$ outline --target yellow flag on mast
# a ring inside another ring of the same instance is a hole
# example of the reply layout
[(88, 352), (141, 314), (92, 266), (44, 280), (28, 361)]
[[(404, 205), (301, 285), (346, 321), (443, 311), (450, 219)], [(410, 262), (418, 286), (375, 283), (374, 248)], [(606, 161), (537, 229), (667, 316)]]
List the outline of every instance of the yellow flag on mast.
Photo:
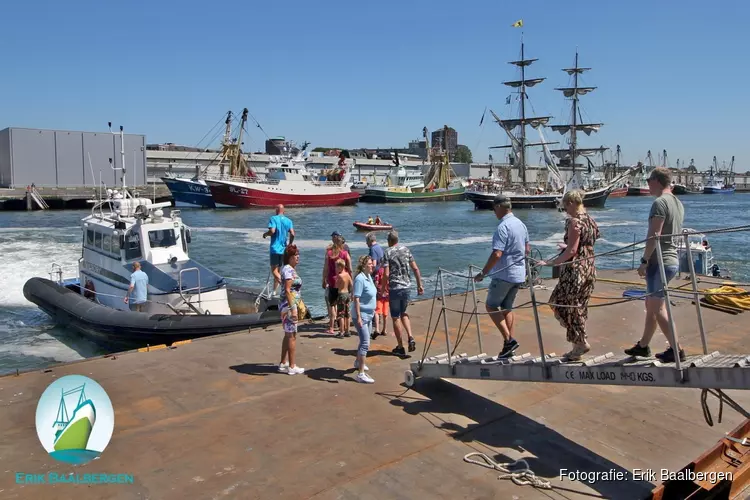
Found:
[(512, 24), (512, 27), (523, 27), (523, 21), (522, 19)]

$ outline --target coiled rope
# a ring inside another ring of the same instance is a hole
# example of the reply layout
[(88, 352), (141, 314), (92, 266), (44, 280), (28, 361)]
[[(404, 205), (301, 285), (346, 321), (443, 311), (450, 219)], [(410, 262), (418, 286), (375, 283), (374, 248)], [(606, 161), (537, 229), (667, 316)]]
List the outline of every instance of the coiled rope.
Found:
[[(464, 461), (466, 462), (502, 472), (497, 479), (509, 479), (519, 486), (532, 486), (536, 488), (552, 490), (554, 488), (549, 481), (538, 477), (530, 468), (526, 460), (522, 459), (507, 463), (500, 463), (496, 462), (484, 453), (477, 452), (473, 452), (464, 456)], [(518, 465), (524, 467), (516, 470), (511, 470)], [(481, 461), (471, 458), (475, 456), (481, 458)]]

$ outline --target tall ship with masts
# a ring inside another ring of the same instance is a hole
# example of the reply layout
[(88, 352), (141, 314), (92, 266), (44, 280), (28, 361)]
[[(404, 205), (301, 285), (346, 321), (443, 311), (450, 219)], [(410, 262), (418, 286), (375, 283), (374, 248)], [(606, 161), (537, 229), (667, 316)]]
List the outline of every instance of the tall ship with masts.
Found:
[(527, 180), (527, 148), (554, 143), (529, 143), (526, 134), (526, 125), (536, 129), (548, 123), (550, 116), (530, 117), (526, 115), (526, 106), (529, 99), (526, 89), (533, 87), (545, 80), (545, 78), (527, 78), (525, 69), (539, 59), (526, 59), (523, 38), (521, 44), (520, 59), (508, 63), (520, 68), (520, 80), (503, 82), (504, 85), (517, 89), (518, 94), (520, 117), (516, 119), (501, 119), (494, 111), (490, 110), (493, 118), (505, 132), (510, 141), (509, 145), (492, 147), (496, 148), (511, 148), (511, 169), (519, 171), (520, 183), (513, 183), (509, 170), (506, 175), (484, 179), (473, 179), (472, 184), (466, 191), (466, 198), (474, 203), (476, 209), (491, 209), (494, 196), (501, 194), (509, 197), (514, 208), (557, 208), (562, 195), (557, 192), (548, 192), (537, 183), (533, 188)]
[[(609, 149), (603, 146), (592, 148), (581, 148), (578, 144), (579, 133), (584, 133), (588, 136), (599, 131), (604, 124), (588, 122), (584, 120), (579, 102), (579, 97), (595, 91), (597, 87), (580, 86), (579, 76), (592, 68), (579, 67), (579, 55), (576, 50), (574, 67), (562, 69), (572, 78), (572, 86), (555, 89), (571, 100), (571, 118), (569, 124), (551, 125), (552, 130), (568, 137), (567, 142), (569, 147), (552, 150), (552, 154), (559, 159), (558, 168), (569, 166), (572, 171), (572, 177), (566, 186), (566, 190), (574, 188), (584, 191), (583, 202), (586, 207), (604, 207), (607, 199), (617, 185), (627, 174), (617, 176), (608, 182), (602, 174), (598, 173), (590, 157), (598, 153), (604, 158), (604, 152)], [(584, 156), (588, 165), (583, 171), (576, 169), (576, 159)], [(606, 168), (603, 160), (602, 171)]]
[(361, 201), (376, 203), (393, 203), (439, 201), (456, 201), (463, 200), (466, 188), (463, 181), (457, 177), (451, 166), (448, 149), (446, 144), (448, 127), (445, 125), (441, 145), (430, 147), (427, 127), (422, 128), (427, 151), (427, 159), (430, 163), (430, 167), (426, 175), (422, 174), (415, 175), (408, 173), (404, 167), (400, 165), (398, 154), (395, 154), (395, 164), (388, 173), (382, 185), (369, 186), (361, 197)]
[[(248, 168), (247, 162), (242, 151), (242, 136), (248, 116), (248, 109), (244, 108), (241, 116), (236, 139), (232, 140), (232, 112), (228, 111), (225, 123), (225, 131), (220, 152), (212, 162), (191, 178), (184, 178), (168, 175), (161, 178), (170, 191), (176, 203), (183, 203), (208, 208), (216, 208), (217, 205), (206, 182), (207, 177), (217, 177), (207, 175), (208, 168), (214, 164), (218, 164), (220, 169), (219, 178), (227, 176), (235, 179), (240, 177), (257, 178), (257, 174), (252, 169)], [(224, 170), (228, 166), (228, 171)]]
[[(525, 87), (532, 87), (542, 82), (546, 78), (526, 78), (526, 67), (539, 59), (526, 59), (522, 40), (520, 60), (509, 63), (520, 67), (521, 79), (503, 83), (508, 86), (519, 89), (520, 118), (502, 120), (490, 109), (495, 120), (509, 137), (511, 144), (493, 148), (512, 148), (513, 167), (519, 170), (520, 185), (513, 185), (506, 174), (505, 178), (485, 180), (475, 180), (465, 196), (474, 202), (476, 208), (491, 208), (494, 195), (501, 194), (508, 196), (516, 208), (558, 208), (564, 192), (570, 189), (581, 189), (584, 193), (584, 205), (588, 207), (603, 207), (610, 193), (629, 173), (620, 175), (608, 181), (596, 172), (593, 164), (588, 157), (607, 148), (579, 148), (576, 134), (580, 131), (590, 135), (600, 129), (602, 123), (586, 123), (582, 118), (578, 103), (579, 96), (594, 91), (595, 87), (579, 87), (579, 75), (592, 68), (579, 68), (577, 52), (574, 67), (562, 69), (573, 77), (573, 87), (556, 88), (572, 100), (571, 123), (563, 125), (555, 125), (551, 128), (563, 135), (570, 134), (567, 148), (550, 150), (546, 147), (557, 142), (546, 142), (542, 130), (550, 120), (551, 116), (535, 117), (526, 117), (526, 103), (529, 98)], [(538, 175), (534, 188), (527, 181), (527, 147), (542, 146), (544, 159), (547, 169), (547, 184), (542, 188)], [(539, 132), (541, 142), (528, 144), (525, 126), (530, 125)], [(577, 174), (575, 160), (581, 156), (587, 157), (588, 165), (586, 174)], [(573, 177), (564, 185), (560, 171), (560, 166), (572, 166)], [(553, 160), (553, 155), (560, 159), (559, 164)], [(519, 132), (515, 134), (511, 131), (517, 128)]]

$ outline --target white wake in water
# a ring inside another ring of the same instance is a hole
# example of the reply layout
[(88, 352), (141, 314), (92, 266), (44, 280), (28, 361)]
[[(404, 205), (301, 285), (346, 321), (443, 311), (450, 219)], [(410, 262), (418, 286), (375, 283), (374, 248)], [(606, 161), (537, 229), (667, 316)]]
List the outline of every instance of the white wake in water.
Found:
[[(219, 227), (196, 228), (196, 233), (206, 232), (233, 233), (242, 235), (246, 243), (270, 245), (270, 238), (262, 238), (265, 228), (241, 228)], [(414, 241), (401, 237), (400, 242), (407, 246), (412, 247), (428, 245), (466, 245), (491, 242), (492, 234), (485, 236), (472, 236), (454, 239)], [(311, 239), (305, 239), (303, 231), (297, 229), (294, 243), (298, 248), (307, 250), (324, 249), (331, 244), (331, 240)], [(346, 237), (346, 243), (351, 249), (362, 250), (368, 249), (365, 240), (366, 232), (362, 232), (351, 238)], [(376, 232), (378, 244), (387, 245), (387, 232)]]
[[(79, 241), (80, 229), (76, 227), (68, 228), (38, 228), (0, 228), (2, 248), (0, 255), (0, 334), (0, 368), (13, 368), (13, 362), (26, 356), (42, 358), (60, 362), (72, 361), (82, 359), (81, 355), (74, 349), (46, 333), (40, 334), (40, 330), (52, 328), (53, 324), (47, 315), (26, 299), (23, 294), (23, 287), (27, 280), (33, 277), (49, 278), (49, 270), (53, 262), (60, 264), (68, 276), (75, 276), (77, 269), (76, 265), (81, 249)], [(77, 243), (54, 241), (49, 235), (53, 234)]]

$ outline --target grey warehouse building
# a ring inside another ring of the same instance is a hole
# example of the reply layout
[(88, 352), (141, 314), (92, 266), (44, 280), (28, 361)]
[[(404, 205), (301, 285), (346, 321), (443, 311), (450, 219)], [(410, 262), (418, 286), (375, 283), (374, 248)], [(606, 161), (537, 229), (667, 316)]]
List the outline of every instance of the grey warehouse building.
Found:
[[(111, 157), (114, 168), (122, 168), (119, 132), (87, 132), (16, 128), (0, 129), (0, 188), (22, 188), (34, 184), (39, 187), (96, 187), (101, 180), (107, 187), (120, 187), (122, 171), (113, 169), (108, 161)], [(124, 134), (126, 181), (127, 186), (141, 186), (146, 184), (146, 135)]]

